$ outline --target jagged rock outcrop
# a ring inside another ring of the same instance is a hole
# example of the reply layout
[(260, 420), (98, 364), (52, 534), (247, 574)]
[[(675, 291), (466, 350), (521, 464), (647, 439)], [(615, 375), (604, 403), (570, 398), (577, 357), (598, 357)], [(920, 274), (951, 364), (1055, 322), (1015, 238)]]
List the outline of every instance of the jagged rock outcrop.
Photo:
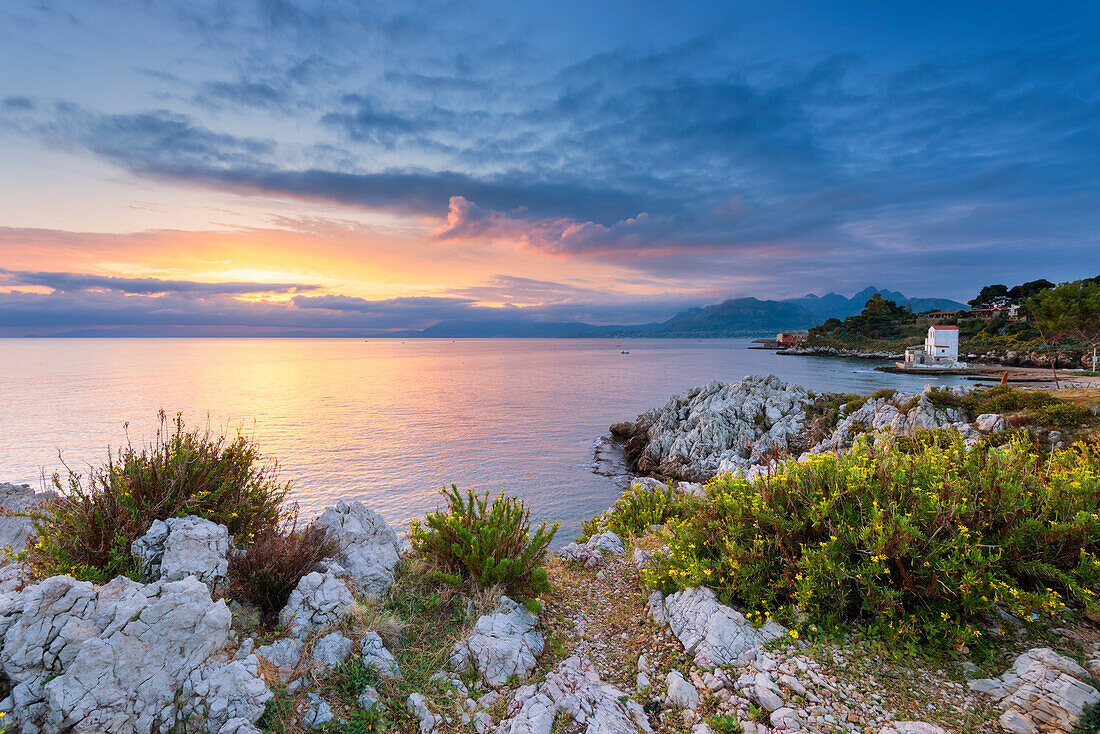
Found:
[(451, 669), (457, 672), (465, 672), (472, 669), (477, 671), (486, 685), (493, 688), (503, 685), (512, 679), (523, 680), (535, 667), (537, 657), (543, 652), (544, 638), (535, 628), (538, 622), (538, 617), (506, 596), (501, 596), (495, 613), (482, 616), (478, 619), (472, 632), (453, 647), (449, 662)]
[(353, 603), (354, 599), (345, 581), (329, 571), (323, 574), (319, 572), (312, 572), (304, 576), (290, 595), (287, 603), (280, 613), (280, 623), (289, 629), (294, 636), (304, 638), (313, 630), (334, 626), (339, 623)]
[(556, 555), (564, 561), (570, 561), (578, 563), (588, 570), (593, 570), (607, 565), (602, 553), (599, 550), (582, 545), (575, 542), (571, 542), (556, 551)]
[(1031, 734), (1043, 731), (1070, 732), (1076, 724), (1085, 706), (1100, 702), (1100, 692), (1087, 682), (1091, 675), (1074, 661), (1047, 648), (1036, 648), (1021, 654), (1001, 678), (971, 680), (968, 685), (971, 689), (992, 696), (1003, 713), (999, 721), (1005, 730), (1014, 734)]
[(963, 412), (954, 408), (939, 408), (928, 398), (927, 394), (916, 395), (905, 393), (897, 393), (888, 398), (872, 398), (840, 420), (830, 436), (811, 448), (809, 452), (841, 451), (851, 447), (857, 436), (863, 433), (890, 430), (895, 436), (905, 436), (918, 429), (939, 429), (951, 427), (968, 435), (973, 433)]
[(635, 421), (611, 425), (611, 434), (625, 442), (624, 454), (629, 466), (638, 473), (653, 473), (688, 481), (704, 481), (721, 472), (743, 470), (766, 461), (766, 456), (775, 451), (790, 451), (790, 441), (804, 431), (804, 409), (810, 398), (802, 387), (786, 383), (774, 375), (747, 377), (735, 384), (716, 382), (693, 388), (671, 398), (665, 405), (642, 414)]
[(208, 588), (195, 578), (144, 585), (121, 576), (100, 587), (59, 575), (27, 588), (0, 606), (0, 668), (13, 686), (10, 695), (0, 703), (0, 710), (11, 712), (12, 732), (70, 731), (76, 733), (146, 734), (164, 731), (183, 721), (206, 732), (249, 731), (272, 695), (259, 675), (256, 656), (230, 661), (224, 651), (231, 627), (231, 615), (224, 601), (213, 602)]
[(355, 590), (369, 592), (376, 595), (382, 595), (393, 582), (393, 570), (401, 555), (402, 544), (396, 534), (380, 515), (359, 502), (348, 503), (340, 502), (333, 507), (327, 508), (315, 522), (339, 542), (341, 550), (328, 569), (347, 579)]
[(782, 626), (770, 620), (762, 627), (756, 628), (739, 612), (720, 603), (712, 591), (705, 587), (692, 587), (664, 597), (658, 591), (652, 594), (647, 606), (651, 617), (658, 622), (667, 622), (671, 630), (700, 668), (710, 669), (727, 665), (742, 666), (756, 659), (765, 643), (783, 637), (787, 632)]
[(36, 536), (32, 518), (10, 514), (32, 511), (44, 502), (58, 497), (55, 491), (36, 492), (27, 485), (16, 485), (8, 483), (0, 483), (0, 507), (6, 514), (0, 515), (0, 548), (10, 547), (13, 552), (23, 551)]
[(196, 516), (187, 516), (180, 518), (171, 518), (166, 521), (155, 520), (146, 534), (132, 543), (131, 551), (138, 560), (142, 572), (148, 581), (165, 580), (174, 582), (193, 575), (213, 590), (227, 580), (229, 554), (231, 546), (227, 527)]
[(495, 730), (495, 734), (550, 734), (557, 716), (566, 716), (584, 728), (585, 734), (650, 734), (652, 730), (642, 707), (622, 691), (607, 683), (601, 681), (591, 661), (584, 657), (574, 656), (562, 661), (539, 685), (530, 685), (519, 688), (509, 705), (504, 718)]

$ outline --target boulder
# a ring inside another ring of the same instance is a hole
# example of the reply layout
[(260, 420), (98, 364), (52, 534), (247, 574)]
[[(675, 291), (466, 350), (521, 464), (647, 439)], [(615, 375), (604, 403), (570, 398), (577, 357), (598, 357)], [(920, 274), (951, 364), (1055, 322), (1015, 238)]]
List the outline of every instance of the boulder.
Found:
[(395, 533), (380, 515), (359, 502), (348, 503), (340, 502), (333, 507), (327, 508), (315, 522), (339, 542), (341, 550), (335, 560), (341, 566), (342, 574), (355, 590), (368, 592), (378, 596), (382, 595), (393, 582), (393, 570), (402, 555), (402, 544)]
[(693, 655), (697, 666), (706, 669), (728, 666), (742, 666), (756, 659), (765, 643), (782, 637), (788, 633), (782, 626), (771, 620), (761, 628), (756, 628), (739, 612), (719, 602), (712, 591), (705, 587), (692, 587), (662, 598), (657, 591), (653, 593), (648, 604), (649, 614), (656, 622), (667, 621), (673, 633), (680, 641), (688, 654)]
[[(0, 514), (0, 548), (10, 548), (14, 553), (24, 550), (33, 542), (37, 536), (34, 530), (32, 518), (10, 514), (33, 511), (44, 502), (59, 497), (56, 491), (35, 492), (29, 485), (16, 485), (9, 483), (0, 483), (0, 508), (5, 514)], [(0, 562), (5, 560), (0, 556)]]
[(666, 700), (670, 706), (682, 709), (695, 709), (699, 701), (698, 691), (693, 685), (685, 680), (679, 671), (673, 670), (666, 675), (667, 692)]
[(810, 399), (802, 387), (785, 383), (774, 375), (747, 377), (735, 384), (715, 382), (688, 390), (671, 398), (665, 405), (642, 414), (635, 421), (617, 424), (610, 428), (613, 435), (624, 442), (624, 456), (633, 470), (642, 474), (655, 473), (685, 481), (705, 481), (717, 474), (730, 471), (738, 472), (765, 461), (765, 457), (775, 451), (788, 451), (804, 428), (804, 409)]
[(400, 670), (397, 660), (389, 650), (385, 647), (379, 633), (371, 631), (365, 634), (360, 641), (360, 649), (365, 667), (373, 670), (386, 679), (400, 678)]
[(593, 570), (605, 566), (606, 562), (602, 554), (599, 550), (582, 545), (574, 542), (566, 545), (559, 549), (556, 553), (558, 557), (567, 562), (571, 561), (579, 564), (589, 570)]
[(642, 707), (622, 691), (607, 683), (601, 681), (591, 661), (584, 657), (574, 656), (561, 662), (541, 684), (524, 686), (517, 690), (505, 713), (505, 717), (495, 729), (495, 734), (551, 734), (556, 716), (565, 716), (583, 727), (586, 734), (651, 734), (652, 730)]
[(537, 658), (542, 652), (544, 643), (542, 635), (535, 629), (538, 622), (538, 617), (505, 596), (501, 596), (495, 613), (480, 617), (471, 633), (455, 645), (451, 653), (449, 663), (452, 670), (462, 673), (472, 669), (477, 671), (486, 685), (493, 688), (503, 685), (513, 678), (523, 680), (535, 668)]
[(147, 581), (165, 580), (176, 581), (192, 575), (214, 590), (227, 580), (228, 558), (231, 546), (227, 527), (196, 516), (187, 516), (180, 518), (171, 518), (166, 521), (156, 520), (145, 534), (133, 542), (130, 550), (138, 560), (140, 568)]
[(1046, 731), (1068, 732), (1072, 730), (1086, 706), (1100, 702), (1100, 692), (1087, 682), (1090, 678), (1089, 673), (1072, 660), (1059, 654), (1048, 648), (1036, 648), (1021, 654), (1000, 679), (981, 679), (968, 682), (971, 689), (991, 696), (1003, 712), (1001, 722), (1007, 730), (1015, 732)]
[(312, 572), (302, 578), (290, 595), (287, 603), (280, 613), (280, 623), (291, 631), (294, 636), (304, 639), (313, 629), (321, 629), (334, 626), (339, 623), (353, 603), (354, 599), (345, 581), (337, 577), (331, 572), (322, 573)]
[[(257, 657), (229, 661), (226, 650), (232, 619), (224, 600), (212, 601), (209, 589), (196, 578), (144, 585), (121, 576), (100, 587), (59, 575), (27, 588), (0, 607), (0, 669), (12, 685), (11, 695), (0, 703), (0, 709), (11, 712), (12, 732), (58, 731), (138, 734), (165, 731), (184, 722), (204, 732), (218, 732), (234, 720), (256, 722), (272, 695), (259, 675)], [(238, 721), (230, 729), (249, 730)]]
[(615, 532), (607, 531), (592, 536), (585, 545), (588, 549), (598, 551), (602, 553), (619, 554), (625, 552), (624, 546), (620, 537)]
[(1006, 430), (1006, 421), (1003, 415), (993, 413), (979, 415), (975, 420), (975, 426), (979, 432), (998, 432)]
[(336, 631), (322, 637), (315, 642), (311, 651), (312, 662), (322, 670), (327, 672), (335, 669), (348, 659), (353, 645), (352, 641)]

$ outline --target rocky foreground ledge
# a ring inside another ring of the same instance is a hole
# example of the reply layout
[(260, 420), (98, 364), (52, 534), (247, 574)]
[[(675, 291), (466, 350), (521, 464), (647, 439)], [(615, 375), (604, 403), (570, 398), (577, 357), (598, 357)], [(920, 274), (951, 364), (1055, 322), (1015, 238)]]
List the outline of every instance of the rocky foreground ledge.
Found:
[[(431, 613), (461, 606), (459, 627), (430, 623), (407, 635), (397, 612), (426, 604), (414, 586), (432, 575), (409, 558), (409, 546), (374, 512), (360, 503), (338, 503), (316, 521), (338, 540), (339, 551), (301, 579), (272, 628), (256, 624), (256, 611), (223, 598), (229, 560), (236, 552), (226, 527), (194, 516), (158, 521), (130, 548), (141, 566), (142, 579), (117, 578), (101, 586), (63, 576), (37, 580), (11, 559), (0, 566), (0, 708), (9, 732), (256, 734), (262, 731), (361, 734), (383, 725), (406, 734), (578, 734), (776, 734), (781, 732), (877, 734), (1070, 733), (1086, 708), (1100, 701), (1100, 634), (1088, 619), (1077, 619), (1035, 640), (1022, 624), (1004, 646), (1005, 656), (976, 666), (965, 651), (938, 661), (887, 661), (873, 642), (851, 638), (807, 641), (774, 620), (754, 623), (702, 586), (666, 595), (646, 587), (641, 574), (668, 541), (659, 528), (630, 540), (605, 530), (563, 548), (545, 562), (553, 590), (527, 601), (488, 591), (433, 607)], [(830, 418), (821, 398), (769, 375), (693, 389), (615, 429), (635, 470), (699, 482), (724, 471), (763, 472), (774, 458), (845, 450), (865, 430), (911, 431), (949, 426), (972, 438), (1005, 429), (1005, 417), (991, 413), (970, 421), (958, 409), (938, 407), (929, 394), (872, 396)], [(0, 516), (0, 542), (18, 551), (35, 537), (27, 517)], [(53, 495), (0, 483), (0, 507), (27, 511)], [(664, 486), (659, 479), (641, 478), (641, 486)]]

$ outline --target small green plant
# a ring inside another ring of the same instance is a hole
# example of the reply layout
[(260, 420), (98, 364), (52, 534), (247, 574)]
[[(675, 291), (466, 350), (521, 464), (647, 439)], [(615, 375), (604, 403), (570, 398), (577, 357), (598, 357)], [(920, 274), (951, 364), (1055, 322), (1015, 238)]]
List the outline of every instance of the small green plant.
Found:
[(272, 734), (290, 734), (293, 723), (293, 698), (284, 684), (273, 689), (273, 697), (265, 705), (264, 711), (256, 724), (262, 731)]
[(24, 555), (39, 576), (65, 574), (99, 583), (119, 575), (135, 576), (137, 569), (130, 552), (132, 542), (147, 532), (153, 521), (192, 514), (227, 526), (239, 545), (251, 543), (258, 535), (275, 530), (284, 522), (287, 511), (282, 506), (290, 487), (276, 481), (276, 466), (262, 463), (262, 457), (250, 439), (240, 434), (233, 439), (212, 436), (209, 431), (188, 430), (180, 414), (170, 423), (162, 410), (155, 440), (140, 449), (129, 443), (116, 453), (109, 451), (107, 463), (84, 477), (70, 470), (66, 481), (56, 474), (53, 480), (61, 495), (31, 515), (39, 539)]
[(463, 494), (454, 485), (441, 491), (448, 501), (447, 511), (438, 509), (427, 514), (423, 521), (412, 521), (408, 535), (414, 551), (441, 573), (457, 575), (482, 587), (489, 587), (499, 584), (511, 591), (540, 593), (549, 590), (549, 580), (545, 569), (541, 567), (549, 545), (559, 527), (557, 523), (548, 529), (545, 524), (540, 524), (531, 532), (529, 512), (520, 499), (502, 495), (491, 497), (489, 493), (478, 497), (472, 490)]
[(736, 716), (723, 714), (725, 715), (718, 715), (706, 718), (706, 722), (712, 730), (721, 734), (740, 734), (743, 730)]
[(271, 622), (286, 603), (290, 594), (304, 576), (314, 570), (322, 559), (334, 556), (340, 551), (339, 543), (321, 527), (312, 524), (299, 531), (292, 522), (284, 531), (269, 531), (260, 536), (243, 552), (231, 556), (228, 569), (229, 583), (228, 595), (233, 599), (258, 606), (266, 621)]
[(1082, 715), (1073, 730), (1072, 734), (1100, 734), (1100, 704), (1089, 704), (1084, 709)]

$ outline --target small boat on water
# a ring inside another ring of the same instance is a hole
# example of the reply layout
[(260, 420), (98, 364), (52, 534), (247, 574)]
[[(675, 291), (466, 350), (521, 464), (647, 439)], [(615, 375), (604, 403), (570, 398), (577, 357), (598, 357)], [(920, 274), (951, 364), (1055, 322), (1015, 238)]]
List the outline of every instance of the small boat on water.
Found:
[(629, 354), (629, 351), (624, 350), (619, 353), (624, 355)]

